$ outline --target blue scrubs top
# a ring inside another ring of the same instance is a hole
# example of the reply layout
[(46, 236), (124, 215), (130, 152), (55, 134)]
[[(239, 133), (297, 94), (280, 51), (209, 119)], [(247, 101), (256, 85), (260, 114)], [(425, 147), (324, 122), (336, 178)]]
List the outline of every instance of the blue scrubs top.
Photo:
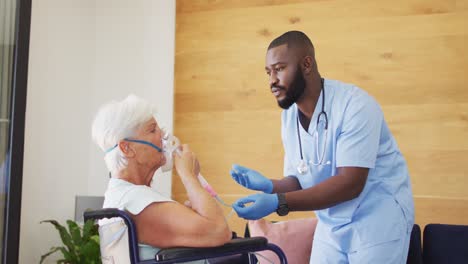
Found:
[[(328, 133), (325, 139), (323, 116), (318, 128), (318, 153), (320, 157), (325, 143), (324, 165), (309, 165), (309, 172), (301, 176), (297, 170), (300, 159), (299, 141), (297, 127), (298, 109), (296, 103), (282, 113), (282, 139), (285, 151), (284, 162), (284, 176), (296, 176), (304, 190), (336, 175), (338, 167), (364, 167), (370, 169), (364, 189), (358, 197), (326, 209), (315, 211), (319, 221), (314, 238), (330, 244), (345, 252), (353, 251), (401, 238), (402, 229), (407, 233), (411, 232), (414, 221), (414, 205), (407, 165), (384, 119), (382, 110), (374, 99), (364, 91), (353, 85), (327, 79), (324, 83), (325, 97), (325, 111), (328, 116)], [(322, 92), (307, 131), (299, 124), (304, 160), (318, 162), (316, 143), (314, 134), (317, 124), (317, 118), (322, 108)]]

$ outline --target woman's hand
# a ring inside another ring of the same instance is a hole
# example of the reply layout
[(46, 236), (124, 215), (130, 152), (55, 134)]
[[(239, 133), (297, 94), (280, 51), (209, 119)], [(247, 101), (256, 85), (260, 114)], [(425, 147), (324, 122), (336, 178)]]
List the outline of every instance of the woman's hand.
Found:
[(195, 177), (197, 177), (200, 171), (200, 166), (198, 161), (195, 155), (190, 149), (188, 145), (184, 144), (176, 155), (174, 156), (175, 166), (179, 176), (186, 176), (191, 175)]

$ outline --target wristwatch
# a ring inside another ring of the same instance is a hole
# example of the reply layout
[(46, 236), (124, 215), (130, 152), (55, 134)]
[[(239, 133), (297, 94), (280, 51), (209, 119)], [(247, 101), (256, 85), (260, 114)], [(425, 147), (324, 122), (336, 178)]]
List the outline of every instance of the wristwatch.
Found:
[(286, 198), (284, 193), (277, 193), (278, 199), (278, 207), (276, 211), (279, 216), (286, 216), (289, 212), (289, 208), (287, 204)]

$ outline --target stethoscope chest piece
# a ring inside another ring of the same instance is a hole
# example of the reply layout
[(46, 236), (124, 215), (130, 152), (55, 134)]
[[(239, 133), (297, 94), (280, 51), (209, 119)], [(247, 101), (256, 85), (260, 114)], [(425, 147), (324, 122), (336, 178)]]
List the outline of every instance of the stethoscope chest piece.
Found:
[(297, 170), (300, 175), (305, 175), (308, 171), (309, 167), (308, 169), (308, 164), (303, 160), (305, 159), (301, 159), (301, 160), (298, 165), (297, 168)]

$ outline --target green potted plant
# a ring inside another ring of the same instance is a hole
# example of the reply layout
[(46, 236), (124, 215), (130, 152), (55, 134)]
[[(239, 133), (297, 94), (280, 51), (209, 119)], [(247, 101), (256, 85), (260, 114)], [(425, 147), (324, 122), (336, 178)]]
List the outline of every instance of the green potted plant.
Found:
[(57, 230), (61, 238), (63, 245), (59, 246), (53, 247), (45, 254), (41, 256), (40, 264), (50, 255), (58, 251), (62, 252), (63, 258), (57, 261), (57, 263), (78, 264), (100, 264), (101, 262), (99, 240), (98, 227), (92, 220), (88, 220), (82, 227), (72, 220), (67, 220), (68, 229), (54, 220), (44, 220), (39, 223), (51, 223)]

